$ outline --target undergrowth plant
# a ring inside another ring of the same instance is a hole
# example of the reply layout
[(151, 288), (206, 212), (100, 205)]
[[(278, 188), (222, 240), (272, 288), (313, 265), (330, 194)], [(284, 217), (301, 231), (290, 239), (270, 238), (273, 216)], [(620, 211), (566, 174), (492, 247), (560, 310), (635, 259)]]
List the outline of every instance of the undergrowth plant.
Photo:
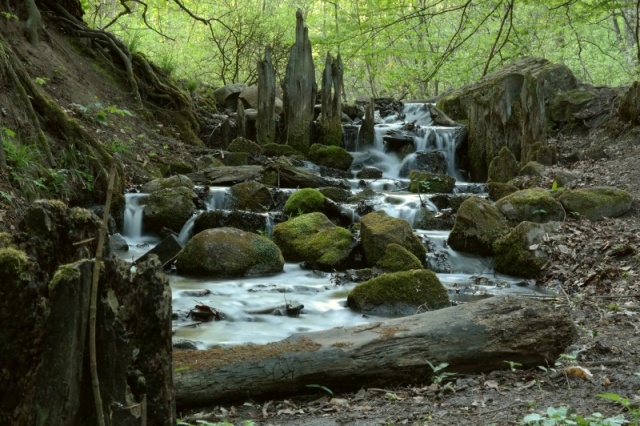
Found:
[(126, 109), (122, 109), (114, 105), (106, 106), (95, 97), (92, 103), (87, 105), (84, 105), (76, 103), (71, 103), (70, 106), (84, 116), (98, 123), (105, 125), (109, 124), (109, 115), (112, 114), (122, 116), (134, 116), (131, 112)]
[(526, 425), (554, 426), (559, 425), (601, 426), (615, 426), (628, 424), (628, 421), (621, 415), (606, 418), (600, 413), (594, 413), (589, 416), (583, 417), (563, 406), (558, 408), (548, 407), (545, 414), (532, 413), (524, 417), (520, 423)]

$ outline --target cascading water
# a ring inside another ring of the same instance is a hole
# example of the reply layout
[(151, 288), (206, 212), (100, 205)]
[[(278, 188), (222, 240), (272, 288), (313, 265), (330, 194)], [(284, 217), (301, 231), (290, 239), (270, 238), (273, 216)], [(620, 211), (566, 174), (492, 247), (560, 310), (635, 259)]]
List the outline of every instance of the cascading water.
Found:
[[(270, 276), (223, 279), (193, 278), (170, 274), (174, 311), (189, 312), (197, 303), (214, 307), (223, 313), (225, 320), (203, 323), (176, 323), (175, 338), (192, 340), (201, 348), (222, 344), (262, 343), (280, 340), (295, 332), (321, 330), (337, 326), (350, 326), (378, 319), (372, 316), (365, 317), (347, 308), (345, 304), (346, 295), (356, 284), (333, 285), (331, 274), (301, 269), (297, 264), (287, 263), (282, 273)], [(382, 170), (382, 179), (349, 179), (353, 194), (367, 187), (378, 194), (368, 202), (377, 210), (383, 210), (391, 216), (401, 218), (415, 226), (418, 217), (425, 209), (435, 213), (439, 210), (426, 194), (415, 194), (407, 192), (410, 163), (431, 155), (441, 162), (441, 169), (457, 179), (457, 189), (468, 192), (475, 184), (464, 183), (455, 166), (455, 129), (433, 126), (428, 109), (424, 104), (407, 104), (401, 114), (385, 118), (376, 128), (375, 145), (354, 153), (354, 169), (371, 166)], [(522, 280), (494, 274), (492, 259), (458, 254), (447, 246), (448, 231), (415, 230), (429, 247), (428, 264), (438, 275), (441, 281), (449, 290), (451, 299), (455, 301), (465, 301), (499, 292), (534, 293), (533, 288), (521, 286)], [(144, 206), (140, 202), (143, 194), (128, 194), (125, 212), (125, 232), (131, 240), (144, 239), (141, 226)], [(204, 201), (207, 210), (227, 211), (229, 190), (225, 187), (210, 187)], [(305, 305), (303, 314), (296, 318), (250, 313), (280, 306), (293, 301)], [(400, 155), (386, 148), (385, 138), (392, 130), (411, 142), (413, 152)], [(197, 213), (184, 226), (179, 235), (180, 243), (186, 243), (191, 236)], [(264, 213), (264, 234), (271, 237), (273, 218), (270, 213)], [(341, 209), (357, 220), (356, 205), (342, 205)], [(307, 168), (318, 170), (314, 165), (308, 163)], [(407, 123), (411, 123), (411, 131), (406, 131)]]

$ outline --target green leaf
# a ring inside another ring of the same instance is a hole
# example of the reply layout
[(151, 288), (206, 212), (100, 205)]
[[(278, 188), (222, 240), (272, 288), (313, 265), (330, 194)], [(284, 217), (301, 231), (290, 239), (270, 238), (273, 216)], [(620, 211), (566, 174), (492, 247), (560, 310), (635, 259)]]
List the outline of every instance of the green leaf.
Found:
[(328, 388), (324, 386), (316, 384), (309, 384), (304, 386), (311, 388), (318, 388), (323, 390), (332, 396), (334, 395), (332, 391)]

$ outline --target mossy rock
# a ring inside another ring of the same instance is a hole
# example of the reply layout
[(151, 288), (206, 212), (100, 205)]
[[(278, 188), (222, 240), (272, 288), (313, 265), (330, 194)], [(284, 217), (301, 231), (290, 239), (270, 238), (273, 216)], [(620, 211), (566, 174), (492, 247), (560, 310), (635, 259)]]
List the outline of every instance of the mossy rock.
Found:
[(351, 191), (346, 189), (335, 187), (323, 187), (318, 189), (324, 196), (338, 203), (348, 202), (347, 201), (351, 195)]
[(496, 182), (505, 183), (518, 175), (518, 164), (515, 155), (505, 146), (503, 146), (496, 157), (491, 160), (488, 171), (488, 182)]
[(574, 190), (566, 190), (556, 198), (564, 207), (567, 212), (586, 217), (592, 221), (598, 221), (608, 217), (617, 217), (625, 214), (630, 211), (633, 199), (631, 195), (626, 191), (611, 187), (596, 187)]
[(168, 228), (179, 233), (183, 226), (196, 210), (194, 202), (195, 195), (191, 189), (182, 187), (158, 190), (140, 201), (146, 205), (144, 211), (143, 222), (146, 229), (152, 232), (158, 232), (164, 227)]
[(358, 203), (364, 201), (366, 201), (378, 196), (377, 192), (369, 188), (365, 188), (365, 189), (349, 197), (347, 201), (349, 203)]
[(286, 202), (283, 210), (286, 215), (295, 216), (302, 214), (322, 211), (326, 197), (318, 190), (310, 188), (304, 188), (293, 193)]
[(471, 197), (464, 201), (458, 210), (454, 226), (449, 236), (448, 241), (449, 246), (455, 250), (485, 256), (489, 256), (493, 254), (493, 244), (495, 240), (504, 235), (509, 231), (509, 226), (503, 215), (499, 212), (497, 208), (488, 201), (478, 197)]
[(412, 170), (409, 175), (410, 180), (409, 191), (415, 193), (451, 193), (455, 187), (456, 180), (451, 176), (443, 174), (435, 174), (416, 170)]
[(357, 286), (348, 294), (347, 305), (352, 309), (369, 314), (389, 316), (408, 315), (415, 314), (419, 308), (430, 310), (440, 309), (450, 306), (450, 302), (446, 288), (441, 283), (434, 272), (424, 269), (413, 270), (390, 273), (385, 274), (367, 281)]
[(0, 232), (0, 249), (5, 248), (12, 246), (12, 238), (11, 234), (4, 232)]
[(495, 266), (496, 272), (502, 273), (518, 277), (529, 278), (534, 278), (539, 276), (543, 267), (549, 259), (549, 251), (546, 245), (541, 244), (546, 235), (552, 233), (560, 227), (560, 222), (550, 222), (543, 224), (534, 223), (525, 221), (521, 223), (506, 235), (496, 240), (494, 244)]
[(191, 238), (179, 253), (176, 260), (176, 266), (179, 273), (193, 275), (210, 277), (260, 275), (281, 272), (284, 265), (284, 259), (280, 250), (272, 241), (263, 236), (233, 228), (225, 227), (202, 231)]
[(412, 253), (400, 245), (395, 243), (391, 243), (386, 247), (384, 255), (377, 261), (376, 266), (381, 269), (388, 272), (395, 272), (416, 269), (422, 269), (423, 266), (420, 260)]
[(426, 250), (420, 239), (415, 235), (411, 226), (407, 221), (389, 216), (383, 211), (379, 211), (370, 213), (361, 218), (361, 240), (366, 259), (367, 265), (373, 266), (384, 256), (389, 244), (395, 243), (403, 247), (417, 257), (421, 264), (425, 261), (426, 255)]
[(441, 230), (451, 230), (455, 223), (455, 216), (450, 212), (436, 212), (426, 209), (422, 209), (419, 213), (417, 223), (415, 223), (415, 229)]
[(526, 157), (525, 162), (532, 161), (548, 166), (554, 165), (557, 161), (558, 155), (556, 147), (551, 145), (540, 143), (542, 142), (536, 142), (528, 147), (528, 152)]
[(235, 210), (210, 210), (203, 212), (196, 217), (193, 228), (193, 233), (196, 234), (204, 230), (209, 229), (227, 227), (236, 228), (248, 232), (256, 233), (261, 235), (268, 233), (267, 228), (267, 222), (268, 218), (265, 214), (233, 209)]
[(235, 209), (257, 212), (266, 212), (270, 211), (273, 204), (273, 200), (268, 187), (255, 181), (248, 181), (233, 185), (230, 189), (230, 194), (232, 197), (232, 202)]
[(341, 170), (349, 170), (353, 161), (351, 154), (342, 147), (333, 145), (329, 146), (320, 144), (314, 144), (309, 148), (308, 158), (316, 164)]
[(557, 94), (556, 96), (552, 98), (549, 107), (549, 118), (555, 122), (560, 123), (568, 123), (575, 120), (575, 114), (588, 107), (596, 98), (596, 94), (586, 90), (576, 89)]
[(280, 144), (274, 143), (269, 143), (261, 146), (264, 155), (270, 157), (278, 157), (282, 156), (287, 157), (303, 158), (304, 155), (289, 145)]
[(251, 156), (249, 153), (243, 152), (226, 152), (218, 159), (226, 166), (245, 166), (249, 164), (249, 160)]
[(276, 225), (273, 230), (273, 240), (280, 248), (287, 261), (296, 262), (304, 261), (311, 268), (327, 271), (332, 271), (336, 269), (344, 269), (356, 243), (355, 239), (347, 229), (336, 226), (322, 213), (316, 212), (302, 215)]
[(186, 176), (182, 175), (177, 175), (166, 178), (161, 178), (155, 179), (143, 185), (139, 190), (143, 193), (148, 193), (150, 194), (164, 189), (173, 188), (184, 188), (193, 189), (194, 185), (190, 178)]
[(242, 137), (238, 137), (231, 142), (228, 146), (227, 150), (230, 152), (243, 152), (248, 154), (253, 157), (258, 157), (262, 154), (263, 150), (261, 146), (254, 142), (248, 139)]
[(496, 204), (496, 208), (509, 220), (514, 223), (525, 221), (540, 223), (555, 221), (564, 221), (566, 216), (565, 211), (561, 203), (554, 198), (549, 191), (538, 188), (521, 190), (500, 199)]
[(521, 168), (518, 174), (520, 176), (524, 176), (541, 177), (545, 175), (546, 169), (544, 165), (536, 161), (529, 161)]
[(487, 182), (488, 196), (491, 201), (496, 201), (519, 190), (518, 188), (512, 185), (507, 183), (495, 182)]

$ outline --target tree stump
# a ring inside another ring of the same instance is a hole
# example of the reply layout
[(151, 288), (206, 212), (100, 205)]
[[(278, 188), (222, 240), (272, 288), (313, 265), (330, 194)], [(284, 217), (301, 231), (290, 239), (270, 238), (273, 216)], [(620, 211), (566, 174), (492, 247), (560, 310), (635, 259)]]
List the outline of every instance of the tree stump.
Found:
[(271, 49), (268, 45), (265, 50), (265, 55), (264, 60), (258, 62), (258, 112), (256, 124), (257, 143), (261, 145), (276, 142), (275, 102), (275, 76), (271, 56)]

